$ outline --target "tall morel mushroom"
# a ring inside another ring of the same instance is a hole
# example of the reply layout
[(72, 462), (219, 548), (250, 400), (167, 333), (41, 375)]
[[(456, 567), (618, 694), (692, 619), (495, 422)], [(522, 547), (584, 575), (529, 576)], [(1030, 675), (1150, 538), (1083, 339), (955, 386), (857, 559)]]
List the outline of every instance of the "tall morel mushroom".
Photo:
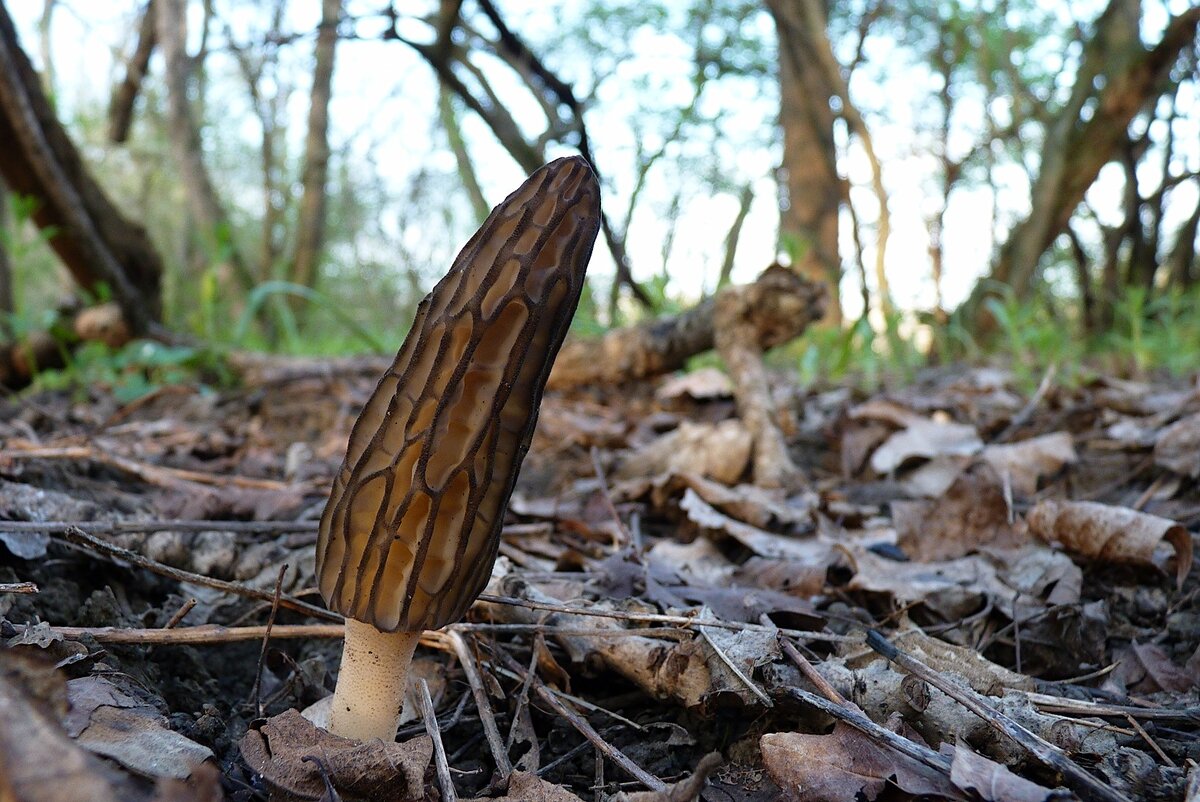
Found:
[(585, 159), (570, 156), (541, 167), (495, 209), (457, 257), (448, 273), (420, 304), (410, 332), (358, 418), (320, 524), (316, 563), (320, 590), (329, 607), (347, 616), (342, 664), (329, 715), (329, 731), (346, 738), (394, 740), (404, 696), (407, 671), (421, 631), (459, 620), (485, 586), (495, 559), (504, 512), (532, 436), (545, 383), (576, 308), (599, 223), (599, 186)]

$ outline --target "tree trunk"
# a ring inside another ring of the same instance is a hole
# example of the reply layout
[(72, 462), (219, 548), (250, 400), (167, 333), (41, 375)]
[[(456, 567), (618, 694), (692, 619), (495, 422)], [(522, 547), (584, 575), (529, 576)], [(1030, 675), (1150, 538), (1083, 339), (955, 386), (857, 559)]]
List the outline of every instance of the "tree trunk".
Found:
[(299, 209), (295, 253), (292, 271), (292, 281), (306, 287), (315, 287), (319, 279), (326, 223), (328, 165), (330, 154), (328, 135), (328, 114), (338, 35), (337, 28), (341, 12), (341, 0), (322, 0), (322, 17), (315, 50), (315, 63), (308, 118), (302, 184), (302, 195)]
[(1195, 208), (1189, 218), (1185, 220), (1178, 230), (1175, 241), (1166, 259), (1171, 286), (1181, 290), (1189, 290), (1200, 276), (1200, 268), (1197, 264), (1196, 240), (1200, 225), (1200, 200), (1198, 200)]
[(153, 0), (149, 0), (143, 8), (136, 46), (126, 65), (125, 77), (113, 93), (108, 110), (109, 138), (114, 143), (123, 143), (127, 140), (132, 119), (134, 103), (141, 90), (142, 81), (147, 73), (150, 59), (156, 46), (156, 36), (154, 6)]
[(175, 164), (178, 169), (189, 209), (200, 232), (206, 260), (221, 266), (220, 277), (227, 291), (253, 287), (254, 279), (234, 242), (232, 226), (221, 206), (203, 160), (199, 129), (191, 108), (188, 95), (189, 61), (185, 48), (187, 34), (186, 19), (186, 0), (154, 0), (158, 39), (164, 58), (169, 136)]
[[(1112, 0), (1097, 22), (1095, 36), (1087, 43), (1071, 99), (1047, 131), (1039, 172), (1033, 186), (1030, 214), (1013, 228), (992, 269), (992, 280), (1012, 287), (1018, 297), (1028, 297), (1036, 283), (1038, 265), (1043, 254), (1061, 234), (1101, 169), (1116, 156), (1134, 116), (1161, 92), (1162, 83), (1181, 51), (1194, 41), (1200, 16), (1200, 7), (1188, 9), (1171, 20), (1159, 44), (1145, 52), (1138, 38), (1139, 3), (1134, 0)], [(976, 304), (987, 293), (979, 286), (968, 303)], [(1082, 111), (1092, 97), (1097, 102), (1085, 121)], [(1096, 97), (1094, 86), (1102, 75), (1103, 88)]]
[(8, 228), (8, 189), (0, 178), (0, 343), (7, 341), (12, 333), (8, 318), (15, 310), (13, 265), (6, 244), (8, 238), (4, 236)]
[(136, 336), (148, 333), (155, 327), (161, 313), (160, 285), (163, 266), (144, 230), (124, 217), (86, 170), (81, 157), (54, 114), (36, 74), (17, 40), (16, 32), (4, 6), (0, 2), (0, 143), (0, 175), (11, 190), (38, 200), (32, 219), (41, 229), (54, 231), (48, 242), (80, 285), (95, 294), (105, 285)]
[(841, 323), (839, 286), (841, 275), (838, 241), (839, 212), (844, 193), (843, 183), (838, 173), (833, 128), (835, 117), (829, 103), (835, 92), (816, 58), (814, 40), (827, 35), (824, 30), (809, 30), (802, 17), (784, 11), (786, 0), (768, 0), (767, 4), (775, 18), (779, 47), (780, 119), (783, 134), (782, 181), (786, 189), (786, 202), (780, 215), (780, 238), (793, 260), (793, 267), (803, 276), (825, 287), (830, 301), (826, 308), (826, 321)]

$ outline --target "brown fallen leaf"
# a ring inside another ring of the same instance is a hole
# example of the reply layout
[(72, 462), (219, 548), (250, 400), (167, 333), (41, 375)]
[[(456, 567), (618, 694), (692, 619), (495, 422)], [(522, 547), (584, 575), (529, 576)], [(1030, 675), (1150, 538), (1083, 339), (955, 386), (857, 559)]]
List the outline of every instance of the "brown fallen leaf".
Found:
[(533, 773), (516, 771), (510, 777), (508, 792), (504, 797), (472, 798), (463, 802), (583, 802), (579, 797), (566, 789), (542, 779)]
[(941, 456), (970, 456), (975, 454), (984, 446), (973, 426), (934, 419), (917, 419), (909, 422), (905, 429), (894, 433), (875, 450), (871, 457), (870, 464), (873, 470), (882, 475), (890, 474), (909, 460), (920, 458), (926, 459)]
[(1167, 691), (1177, 693), (1185, 693), (1197, 685), (1189, 672), (1175, 664), (1163, 648), (1154, 644), (1143, 644), (1134, 640), (1129, 647), (1117, 650), (1113, 656), (1120, 662), (1114, 674), (1114, 679), (1119, 679), (1130, 691), (1138, 693), (1154, 693), (1158, 691)]
[(828, 735), (815, 735), (792, 732), (767, 733), (760, 740), (764, 766), (787, 799), (799, 802), (853, 802), (858, 799), (875, 800), (891, 785), (907, 794), (959, 800), (968, 798), (943, 775), (915, 760), (878, 744), (857, 730), (839, 722)]
[(1181, 587), (1192, 566), (1192, 540), (1187, 530), (1174, 521), (1127, 508), (1091, 502), (1045, 500), (1037, 504), (1026, 516), (1032, 532), (1044, 540), (1060, 544), (1069, 551), (1092, 559), (1121, 564), (1134, 564), (1164, 568), (1166, 557), (1159, 553), (1159, 546), (1165, 541), (1174, 547), (1176, 586)]
[(941, 751), (951, 757), (951, 782), (957, 787), (968, 792), (973, 792), (987, 802), (1046, 802), (1073, 799), (1074, 795), (1064, 789), (1048, 789), (1014, 774), (1008, 768), (974, 752), (961, 742), (953, 747), (944, 743)]
[(1069, 432), (1055, 432), (1015, 443), (989, 445), (980, 453), (980, 459), (991, 465), (1000, 477), (1007, 476), (1015, 493), (1021, 496), (1030, 496), (1036, 493), (1039, 479), (1056, 473), (1065, 465), (1076, 462), (1078, 458), (1074, 446), (1073, 438)]
[(344, 739), (316, 727), (293, 709), (271, 718), (250, 729), (239, 743), (242, 756), (253, 771), (262, 776), (273, 802), (316, 801), (327, 791), (321, 774), (326, 773), (333, 788), (347, 797), (372, 799), (378, 802), (407, 802), (424, 798), (423, 775), (433, 753), (433, 743), (426, 734), (402, 743), (385, 743), (379, 739), (363, 742)]
[(655, 397), (661, 401), (672, 400), (686, 395), (696, 401), (733, 397), (733, 384), (726, 374), (714, 367), (705, 367), (690, 372), (669, 377), (655, 390)]
[(728, 485), (736, 484), (749, 465), (752, 441), (750, 433), (740, 421), (732, 419), (713, 424), (682, 422), (680, 426), (627, 455), (621, 462), (615, 474), (616, 478), (621, 479), (671, 472), (692, 471)]
[(1195, 478), (1200, 477), (1200, 412), (1184, 417), (1159, 431), (1154, 448), (1154, 457), (1155, 463), (1176, 473)]
[(898, 534), (898, 544), (911, 558), (922, 562), (958, 558), (986, 546), (1009, 548), (1020, 546), (1029, 539), (1023, 522), (1010, 520), (1010, 510), (996, 472), (987, 464), (977, 464), (957, 478), (940, 498), (932, 501), (898, 501), (891, 504), (894, 524)]
[(82, 749), (63, 732), (58, 719), (66, 710), (67, 700), (62, 675), (53, 668), (53, 663), (36, 654), (16, 654), (0, 649), (0, 800), (36, 800), (47, 802), (72, 802), (85, 799), (94, 802), (132, 801), (142, 798), (133, 791), (132, 783), (113, 767)]

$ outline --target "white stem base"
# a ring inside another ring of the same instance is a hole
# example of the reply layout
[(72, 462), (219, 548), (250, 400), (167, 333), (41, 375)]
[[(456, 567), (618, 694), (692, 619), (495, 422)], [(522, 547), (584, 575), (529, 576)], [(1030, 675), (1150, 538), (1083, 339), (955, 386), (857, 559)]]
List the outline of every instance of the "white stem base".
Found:
[(403, 707), (409, 666), (421, 632), (381, 632), (372, 625), (346, 618), (342, 662), (331, 706), (328, 730), (341, 737), (358, 740), (379, 738), (387, 742), (394, 741)]

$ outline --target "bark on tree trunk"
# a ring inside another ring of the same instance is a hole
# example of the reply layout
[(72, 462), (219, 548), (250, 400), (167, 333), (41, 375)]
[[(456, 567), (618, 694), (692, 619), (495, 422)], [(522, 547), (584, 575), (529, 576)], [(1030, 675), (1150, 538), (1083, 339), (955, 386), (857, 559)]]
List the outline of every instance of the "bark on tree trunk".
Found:
[(308, 119), (302, 180), (302, 192), (297, 223), (297, 241), (292, 271), (292, 281), (306, 287), (315, 287), (318, 281), (320, 264), (323, 253), (327, 200), (327, 179), (330, 151), (328, 137), (328, 115), (338, 35), (337, 28), (341, 12), (341, 0), (322, 0), (322, 17), (315, 50), (315, 64)]
[(147, 334), (155, 327), (161, 313), (160, 287), (162, 264), (142, 227), (131, 222), (118, 210), (86, 170), (81, 157), (57, 119), (26, 54), (21, 50), (13, 24), (4, 6), (0, 2), (0, 143), (0, 175), (11, 190), (39, 200), (32, 219), (41, 228), (55, 231), (49, 242), (80, 286), (94, 293), (106, 284), (135, 335)]
[(844, 185), (838, 173), (833, 126), (835, 117), (829, 102), (835, 93), (814, 55), (813, 37), (825, 37), (826, 31), (810, 31), (803, 25), (789, 23), (790, 13), (784, 11), (784, 0), (769, 0), (768, 5), (775, 19), (779, 45), (780, 121), (783, 133), (783, 150), (781, 177), (786, 188), (786, 207), (780, 211), (780, 239), (793, 250), (794, 268), (807, 278), (825, 286), (831, 300), (826, 309), (827, 321), (841, 323), (839, 286), (841, 274), (838, 240), (839, 209), (844, 195)]

